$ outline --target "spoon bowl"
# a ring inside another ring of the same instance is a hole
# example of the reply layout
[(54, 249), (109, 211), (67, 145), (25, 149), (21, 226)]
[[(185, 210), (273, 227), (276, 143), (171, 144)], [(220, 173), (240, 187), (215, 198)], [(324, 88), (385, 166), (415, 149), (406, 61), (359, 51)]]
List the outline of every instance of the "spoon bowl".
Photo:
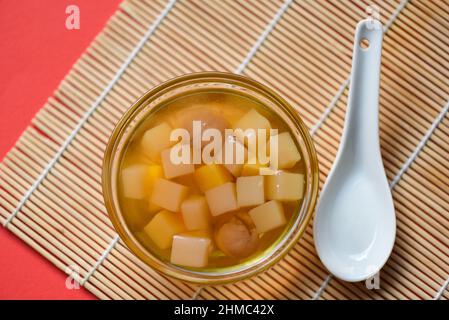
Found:
[(349, 97), (344, 129), (339, 149), (335, 161), (324, 186), (318, 203), (314, 225), (314, 236), (317, 252), (322, 262), (332, 274), (345, 281), (359, 281), (364, 280), (376, 274), (386, 262), (393, 248), (396, 228), (395, 215), (392, 197), (382, 161), (379, 144), (378, 111), (379, 82), (382, 38), (383, 31), (380, 22), (373, 20), (364, 20), (357, 25), (355, 39)]
[(369, 278), (378, 272), (385, 263), (393, 247), (395, 235), (395, 223), (393, 203), (386, 181), (360, 168), (353, 167), (353, 162), (342, 162), (336, 168), (335, 173), (323, 192), (323, 196), (320, 200), (314, 227), (317, 250), (322, 261), (329, 271), (339, 278), (346, 281), (359, 281)]

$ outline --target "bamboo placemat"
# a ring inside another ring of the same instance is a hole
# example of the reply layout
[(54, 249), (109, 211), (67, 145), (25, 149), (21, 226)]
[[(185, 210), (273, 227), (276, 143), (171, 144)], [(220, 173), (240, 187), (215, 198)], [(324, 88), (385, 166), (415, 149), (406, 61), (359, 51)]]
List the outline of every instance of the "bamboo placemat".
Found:
[(394, 198), (398, 224), (396, 244), (392, 255), (380, 274), (380, 290), (368, 290), (363, 283), (349, 284), (330, 277), (315, 253), (311, 224), (304, 236), (286, 258), (262, 275), (235, 284), (203, 288), (163, 277), (142, 263), (129, 252), (117, 236), (107, 217), (101, 193), (100, 176), (103, 152), (109, 135), (119, 117), (136, 98), (156, 84), (175, 76), (196, 71), (217, 70), (242, 73), (274, 88), (293, 104), (311, 130), (319, 155), (322, 183), (328, 173), (339, 143), (347, 99), (355, 23), (368, 16), (366, 9), (373, 1), (308, 1), (254, 1), (214, 0), (174, 1), (130, 0), (122, 3), (103, 31), (81, 57), (0, 165), (0, 223), (101, 299), (189, 299), (270, 299), (447, 299), (449, 274), (449, 120), (447, 113), (449, 106), (449, 2), (445, 0), (374, 1), (385, 28), (381, 78), (380, 119), (382, 154)]

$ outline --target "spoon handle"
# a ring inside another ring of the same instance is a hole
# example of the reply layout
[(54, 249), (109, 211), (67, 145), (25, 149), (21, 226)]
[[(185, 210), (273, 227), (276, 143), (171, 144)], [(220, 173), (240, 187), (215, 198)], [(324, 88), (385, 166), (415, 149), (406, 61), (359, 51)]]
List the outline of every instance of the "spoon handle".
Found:
[(376, 162), (374, 158), (380, 159), (378, 119), (379, 82), (383, 31), (382, 24), (376, 20), (369, 19), (361, 21), (357, 26), (354, 43), (352, 69), (350, 81), (349, 97), (345, 122), (345, 131), (342, 138), (342, 142), (354, 152), (348, 152), (355, 157), (357, 162), (362, 165)]

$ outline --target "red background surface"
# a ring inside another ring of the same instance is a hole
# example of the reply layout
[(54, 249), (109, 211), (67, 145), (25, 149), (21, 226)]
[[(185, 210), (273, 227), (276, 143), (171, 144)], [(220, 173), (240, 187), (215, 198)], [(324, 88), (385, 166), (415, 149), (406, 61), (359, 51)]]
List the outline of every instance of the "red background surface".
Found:
[[(52, 93), (77, 59), (103, 27), (108, 19), (118, 7), (120, 0), (7, 0), (0, 0), (0, 156), (1, 160), (13, 145), (32, 118)], [(0, 227), (0, 299), (96, 299), (88, 291), (82, 288), (78, 290), (68, 290), (65, 286), (66, 275), (11, 233)], [(80, 30), (66, 30), (65, 21), (68, 16), (65, 12), (67, 5), (77, 5), (80, 10)]]

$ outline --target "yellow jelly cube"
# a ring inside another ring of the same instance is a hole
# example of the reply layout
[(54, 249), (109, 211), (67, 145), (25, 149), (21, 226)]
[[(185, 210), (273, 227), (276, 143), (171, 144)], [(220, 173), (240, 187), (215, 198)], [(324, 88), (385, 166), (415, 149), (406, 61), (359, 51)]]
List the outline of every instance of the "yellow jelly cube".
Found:
[(213, 216), (217, 216), (226, 212), (232, 211), (238, 209), (237, 199), (236, 192), (236, 188), (234, 183), (228, 182), (205, 192), (207, 202), (209, 206), (210, 211)]
[(234, 125), (234, 129), (241, 129), (244, 131), (248, 129), (252, 129), (255, 131), (246, 133), (236, 131), (236, 135), (240, 141), (244, 141), (246, 145), (247, 143), (246, 137), (249, 141), (251, 137), (255, 137), (257, 140), (257, 129), (266, 129), (266, 134), (268, 137), (271, 127), (271, 125), (268, 119), (263, 116), (258, 112), (254, 108), (241, 117)]
[(192, 196), (183, 201), (181, 205), (181, 211), (185, 225), (188, 230), (193, 230), (208, 229), (210, 226), (210, 218), (211, 218), (208, 206), (206, 200), (205, 196)]
[(156, 214), (150, 222), (144, 227), (144, 231), (159, 248), (163, 250), (171, 247), (174, 235), (182, 232), (186, 230), (180, 214), (174, 213), (164, 210)]
[(162, 173), (162, 168), (158, 165), (150, 165), (139, 164), (135, 165), (132, 165), (122, 170), (122, 184), (124, 195), (125, 197), (135, 199), (143, 199), (149, 196), (152, 190), (155, 180), (163, 176)]
[(225, 168), (218, 164), (208, 164), (210, 165), (205, 165), (195, 170), (194, 175), (197, 184), (202, 192), (206, 192), (208, 190), (216, 187), (228, 182), (232, 181), (232, 177), (228, 171)]
[(170, 261), (174, 264), (189, 267), (203, 267), (207, 266), (211, 245), (211, 238), (207, 237), (196, 236), (189, 234), (178, 234), (173, 237), (173, 241)]
[(274, 229), (284, 225), (286, 221), (283, 208), (281, 203), (275, 200), (272, 200), (252, 209), (248, 212), (256, 227), (257, 233), (263, 233)]
[(142, 150), (152, 161), (156, 162), (160, 162), (160, 152), (165, 149), (173, 145), (177, 141), (170, 141), (170, 136), (172, 129), (168, 124), (164, 122), (146, 131), (142, 137), (141, 142), (141, 146)]
[(148, 168), (148, 178), (150, 190), (150, 194), (151, 193), (154, 186), (155, 181), (160, 178), (162, 178), (164, 177), (162, 167), (159, 165), (150, 165)]
[(239, 207), (253, 206), (263, 204), (265, 199), (264, 194), (264, 176), (249, 176), (247, 177), (241, 177), (237, 178), (236, 185), (237, 198)]
[(236, 177), (240, 176), (243, 168), (244, 163), (247, 161), (248, 156), (248, 152), (246, 148), (242, 143), (237, 140), (237, 138), (231, 135), (227, 135), (225, 138), (225, 142), (221, 148), (217, 152), (215, 158), (220, 163), (234, 176)]
[(288, 201), (292, 201), (299, 200), (303, 197), (304, 183), (304, 175), (302, 174), (286, 172), (279, 172), (273, 175), (269, 175), (265, 176), (265, 194), (267, 199), (271, 200)]
[(179, 163), (181, 164), (174, 164), (171, 160), (170, 154), (172, 149), (173, 148), (169, 148), (164, 150), (161, 152), (161, 160), (165, 178), (170, 179), (181, 176), (189, 174), (194, 172), (195, 170), (194, 164), (191, 161), (187, 164)]
[(187, 197), (189, 189), (187, 187), (165, 179), (159, 179), (155, 180), (154, 188), (150, 199), (151, 203), (152, 203), (172, 212), (179, 212), (182, 201)]
[(294, 141), (289, 132), (284, 132), (277, 135), (278, 141), (278, 164), (277, 169), (285, 169), (292, 168), (300, 159), (301, 161), (301, 156), (298, 150)]

